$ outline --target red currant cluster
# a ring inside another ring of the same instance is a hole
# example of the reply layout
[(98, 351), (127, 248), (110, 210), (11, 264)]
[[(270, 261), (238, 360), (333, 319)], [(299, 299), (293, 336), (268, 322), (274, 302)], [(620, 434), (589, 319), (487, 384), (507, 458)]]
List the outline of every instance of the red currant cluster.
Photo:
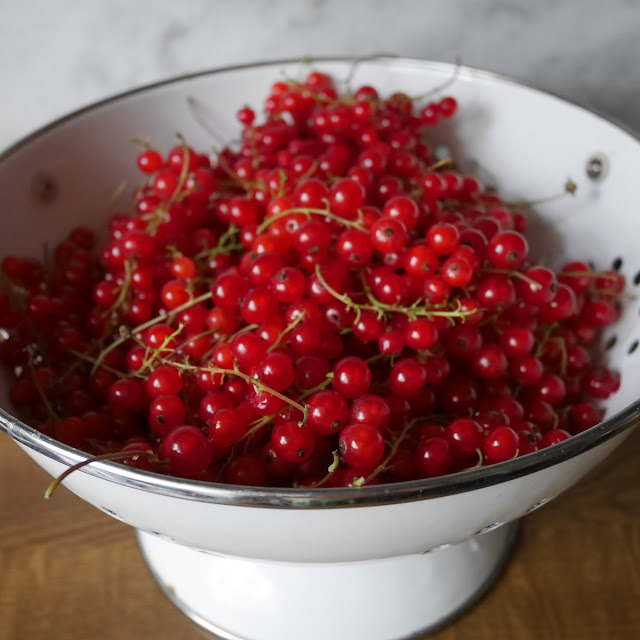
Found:
[(340, 97), (330, 77), (314, 71), (302, 82), (275, 82), (265, 102), (266, 120), (257, 125), (254, 111), (246, 106), (236, 114), (243, 126), (241, 143), (210, 158), (182, 142), (165, 156), (151, 147), (138, 154), (138, 166), (149, 180), (135, 195), (135, 214), (112, 215), (107, 240), (96, 258), (94, 233), (78, 227), (56, 249), (49, 264), (10, 255), (1, 264), (7, 286), (0, 296), (1, 360), (16, 373), (10, 396), (14, 406), (44, 433), (96, 455), (122, 455), (125, 464), (185, 477), (239, 484), (281, 486), (349, 486), (429, 477), (507, 460), (559, 442), (596, 424), (602, 417), (596, 402), (618, 389), (618, 375), (597, 363), (593, 354), (602, 328), (617, 319), (615, 301), (625, 286), (617, 271), (596, 273), (584, 262), (567, 263), (558, 273), (532, 262), (524, 234), (527, 223), (523, 205), (505, 203), (473, 177), (459, 173), (451, 159), (436, 162), (428, 143), (429, 129), (458, 110), (451, 96), (422, 107), (402, 92), (384, 99), (369, 85)]

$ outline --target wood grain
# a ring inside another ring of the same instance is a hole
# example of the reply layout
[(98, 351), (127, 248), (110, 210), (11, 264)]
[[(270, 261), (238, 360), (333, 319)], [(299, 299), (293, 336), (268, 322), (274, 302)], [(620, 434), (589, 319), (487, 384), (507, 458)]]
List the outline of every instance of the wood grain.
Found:
[[(113, 639), (196, 640), (204, 636), (161, 592), (142, 560), (131, 528), (110, 518), (63, 489), (48, 503), (41, 497), (50, 479), (7, 437), (0, 434), (0, 638), (4, 640), (109, 640)], [(525, 519), (513, 556), (499, 581), (480, 602), (447, 627), (429, 636), (430, 640), (567, 640), (630, 640), (640, 637), (640, 429), (596, 471), (567, 493)]]

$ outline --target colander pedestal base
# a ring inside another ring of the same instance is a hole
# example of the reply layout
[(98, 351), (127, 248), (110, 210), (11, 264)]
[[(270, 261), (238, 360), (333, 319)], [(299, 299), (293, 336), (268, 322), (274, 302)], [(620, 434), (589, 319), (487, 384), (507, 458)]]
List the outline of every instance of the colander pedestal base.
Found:
[(415, 638), (447, 622), (476, 600), (494, 582), (515, 540), (518, 523), (514, 522), (456, 545), (419, 555), (351, 563), (322, 564), (290, 563), (246, 559), (206, 553), (176, 544), (150, 534), (138, 531), (138, 540), (150, 570), (168, 597), (190, 618), (216, 637), (231, 640), (392, 640)]

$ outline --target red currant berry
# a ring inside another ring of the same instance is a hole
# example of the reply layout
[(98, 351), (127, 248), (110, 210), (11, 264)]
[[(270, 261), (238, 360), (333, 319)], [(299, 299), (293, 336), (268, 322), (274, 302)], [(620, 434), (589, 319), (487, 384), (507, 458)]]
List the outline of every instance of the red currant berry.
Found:
[(167, 460), (169, 473), (176, 476), (191, 478), (195, 478), (206, 470), (212, 459), (213, 453), (211, 444), (205, 435), (196, 427), (188, 425), (181, 425), (166, 433), (161, 445), (158, 455), (161, 460)]
[(519, 449), (520, 439), (517, 432), (509, 426), (502, 426), (494, 429), (485, 437), (483, 445), (483, 452), (486, 461), (490, 464), (501, 462), (514, 458), (518, 455)]
[(333, 369), (332, 386), (339, 393), (346, 398), (355, 398), (365, 394), (369, 389), (372, 377), (370, 367), (365, 361), (358, 357), (354, 356), (348, 356), (341, 359), (335, 364)]
[(342, 457), (354, 470), (363, 469), (368, 469), (376, 466), (383, 458), (385, 446), (384, 439), (379, 429), (367, 423), (352, 423), (343, 428), (340, 434), (339, 441), (339, 449)]

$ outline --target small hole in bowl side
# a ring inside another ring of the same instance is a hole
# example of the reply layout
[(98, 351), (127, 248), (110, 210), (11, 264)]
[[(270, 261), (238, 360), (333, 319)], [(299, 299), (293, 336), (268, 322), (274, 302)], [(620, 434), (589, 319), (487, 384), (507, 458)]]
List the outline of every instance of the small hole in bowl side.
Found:
[(616, 257), (613, 261), (612, 265), (612, 269), (619, 271), (621, 268), (623, 264), (623, 259), (620, 257)]
[(634, 353), (637, 349), (640, 343), (638, 340), (634, 340), (629, 346), (627, 352), (628, 356)]
[(595, 153), (586, 161), (585, 171), (588, 178), (594, 182), (602, 181), (606, 176), (608, 172), (608, 158), (602, 153)]
[[(151, 531), (145, 531), (145, 533), (147, 533), (162, 540), (173, 543), (177, 543), (175, 539), (165, 534), (159, 533), (161, 532)], [(206, 553), (208, 552), (206, 552), (201, 550), (197, 550)]]
[(527, 514), (532, 512), (536, 510), (551, 500), (551, 498), (544, 498), (532, 505), (525, 513)]
[(32, 176), (30, 188), (32, 194), (36, 201), (42, 204), (48, 204), (54, 202), (57, 198), (59, 190), (57, 182), (53, 176), (44, 171), (39, 171)]
[(117, 513), (110, 509), (102, 506), (98, 505), (98, 508), (105, 513), (118, 520), (124, 522), (124, 521), (121, 516), (120, 517)]
[(437, 161), (442, 161), (452, 157), (452, 149), (448, 146), (443, 144), (437, 146), (434, 152), (434, 155)]
[(443, 544), (438, 546), (437, 546), (426, 550), (421, 553), (421, 555), (425, 555), (434, 552), (440, 551), (449, 548), (454, 545), (450, 544)]
[(640, 285), (640, 271), (636, 273), (633, 279), (633, 284), (636, 286)]
[(613, 335), (606, 341), (605, 346), (605, 350), (610, 350), (614, 347), (617, 342), (617, 335)]
[(504, 524), (503, 522), (495, 522), (486, 526), (474, 533), (474, 536), (480, 535), (491, 531), (498, 528)]

